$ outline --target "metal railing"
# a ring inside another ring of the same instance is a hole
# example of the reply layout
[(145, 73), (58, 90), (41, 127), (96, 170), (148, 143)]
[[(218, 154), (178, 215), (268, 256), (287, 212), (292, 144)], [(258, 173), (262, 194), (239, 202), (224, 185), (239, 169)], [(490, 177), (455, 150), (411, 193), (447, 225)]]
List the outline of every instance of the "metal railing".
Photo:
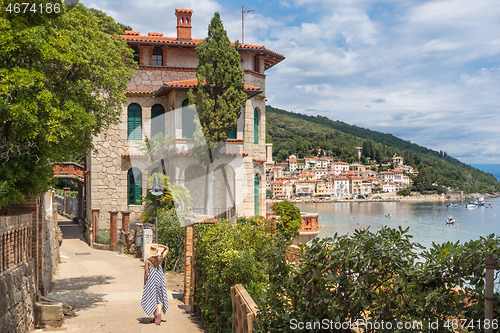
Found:
[[(236, 210), (233, 206), (232, 208), (213, 208), (212, 213), (213, 217), (216, 219), (224, 219), (231, 220), (235, 218), (236, 216)], [(205, 214), (205, 210), (206, 209), (197, 207), (195, 208), (191, 208), (189, 212), (191, 213), (200, 214)]]
[(16, 267), (21, 263), (25, 263), (32, 258), (32, 249), (31, 245), (32, 241), (32, 214), (24, 214), (20, 215), (16, 215), (0, 217), (0, 273)]

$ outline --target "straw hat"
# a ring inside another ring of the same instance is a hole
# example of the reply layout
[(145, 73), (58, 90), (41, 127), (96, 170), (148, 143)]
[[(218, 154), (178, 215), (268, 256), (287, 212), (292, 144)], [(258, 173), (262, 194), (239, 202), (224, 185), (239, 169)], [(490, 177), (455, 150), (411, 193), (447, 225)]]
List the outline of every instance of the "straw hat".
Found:
[(150, 256), (155, 256), (163, 254), (164, 248), (161, 248), (157, 247), (157, 244), (147, 244), (145, 247), (145, 252)]

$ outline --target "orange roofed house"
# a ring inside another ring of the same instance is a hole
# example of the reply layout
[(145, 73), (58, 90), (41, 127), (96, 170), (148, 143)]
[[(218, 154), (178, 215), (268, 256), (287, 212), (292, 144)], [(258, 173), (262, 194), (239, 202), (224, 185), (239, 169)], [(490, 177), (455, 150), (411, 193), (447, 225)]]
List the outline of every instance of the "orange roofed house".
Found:
[[(193, 11), (188, 9), (176, 9), (177, 25), (177, 37), (167, 37), (160, 33), (150, 33), (143, 35), (135, 31), (126, 31), (122, 37), (134, 51), (134, 57), (140, 66), (128, 84), (126, 94), (128, 100), (123, 106), (120, 122), (94, 139), (96, 151), (87, 157), (86, 201), (87, 217), (92, 216), (92, 211), (100, 210), (100, 221), (106, 226), (110, 211), (131, 211), (131, 220), (139, 220), (146, 205), (140, 200), (151, 187), (148, 182), (154, 172), (161, 172), (164, 166), (171, 181), (186, 187), (192, 196), (192, 211), (201, 213), (205, 204), (206, 169), (189, 153), (194, 144), (193, 135), (196, 126), (194, 120), (196, 113), (188, 104), (187, 92), (191, 88), (196, 89), (197, 84), (196, 75), (197, 60), (195, 47), (204, 40), (191, 37), (191, 20)], [(283, 60), (284, 56), (258, 45), (240, 44), (238, 49), (241, 67), (244, 71), (244, 81), (247, 98), (236, 127), (230, 134), (221, 155), (212, 165), (213, 178), (209, 183), (211, 215), (227, 214), (235, 216), (265, 215), (265, 163), (270, 161), (270, 148), (266, 153), (265, 132), (266, 117), (265, 112), (265, 71)], [(165, 160), (163, 165), (158, 161), (150, 162), (140, 144), (159, 133), (171, 135), (174, 139), (172, 144), (175, 149)]]

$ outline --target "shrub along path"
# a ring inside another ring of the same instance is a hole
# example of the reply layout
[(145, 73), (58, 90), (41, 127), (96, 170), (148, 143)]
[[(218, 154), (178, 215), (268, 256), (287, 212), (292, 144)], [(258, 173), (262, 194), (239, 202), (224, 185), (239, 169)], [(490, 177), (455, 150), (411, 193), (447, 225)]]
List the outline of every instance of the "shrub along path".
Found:
[[(60, 250), (61, 259), (52, 290), (46, 297), (74, 306), (76, 313), (75, 317), (65, 317), (63, 329), (68, 332), (198, 332), (202, 332), (195, 323), (194, 319), (183, 309), (185, 304), (181, 302), (181, 293), (172, 290), (171, 283), (167, 284), (170, 305), (166, 315), (162, 316), (162, 324), (158, 327), (145, 315), (140, 306), (143, 284), (144, 264), (140, 259), (127, 255), (122, 255), (115, 252), (96, 250), (91, 248), (81, 239), (78, 226), (60, 215), (58, 222), (63, 233), (64, 240)], [(169, 280), (168, 273), (165, 279)]]

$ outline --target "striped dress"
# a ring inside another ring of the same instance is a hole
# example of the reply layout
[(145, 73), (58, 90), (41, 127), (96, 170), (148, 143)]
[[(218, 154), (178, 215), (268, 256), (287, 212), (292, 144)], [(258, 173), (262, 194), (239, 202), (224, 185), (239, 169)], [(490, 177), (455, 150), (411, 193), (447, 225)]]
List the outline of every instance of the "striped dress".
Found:
[(162, 268), (160, 263), (156, 269), (151, 265), (149, 265), (148, 277), (144, 288), (141, 302), (141, 306), (144, 311), (146, 315), (151, 316), (156, 309), (158, 304), (162, 304), (163, 314), (167, 311), (168, 307), (168, 303), (166, 286)]

